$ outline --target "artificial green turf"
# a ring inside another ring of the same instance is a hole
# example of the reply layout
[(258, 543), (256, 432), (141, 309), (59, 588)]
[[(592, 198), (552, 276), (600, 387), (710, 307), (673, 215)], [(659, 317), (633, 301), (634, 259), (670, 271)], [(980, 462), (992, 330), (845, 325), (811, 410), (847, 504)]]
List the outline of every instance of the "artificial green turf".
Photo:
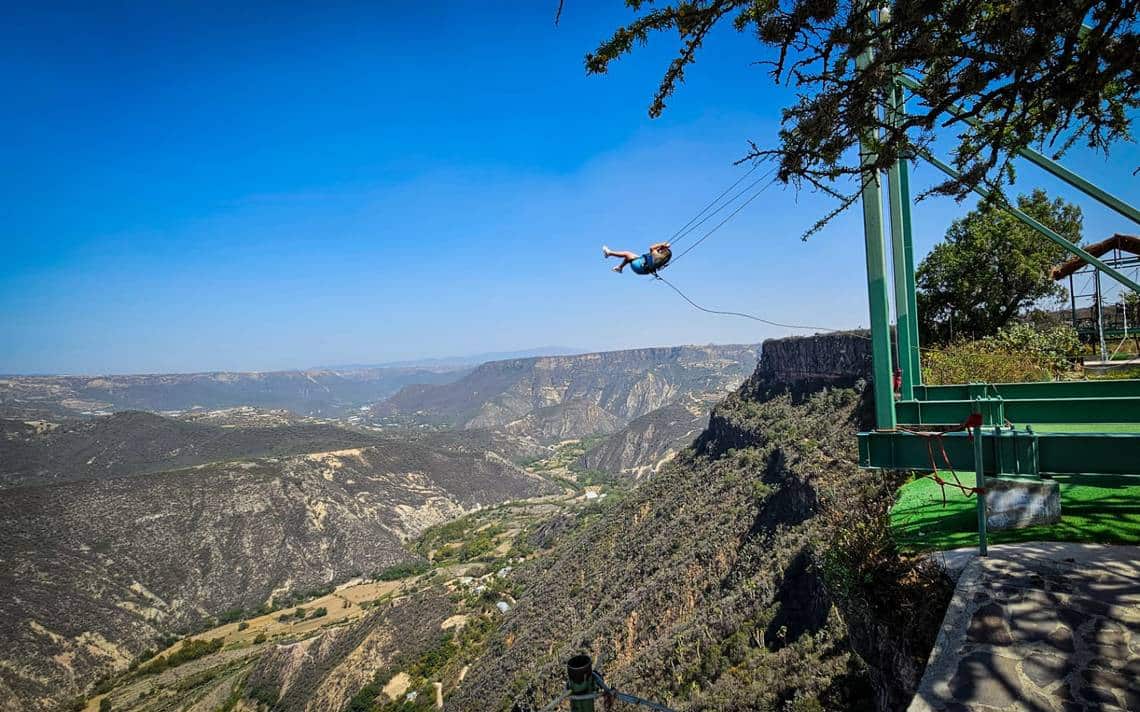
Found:
[[(1035, 432), (1074, 433), (1140, 433), (1140, 423), (1036, 423), (1031, 425)], [(1026, 425), (1019, 425), (1019, 429), (1024, 429)]]
[[(1091, 477), (1058, 478), (1062, 503), (1062, 517), (1060, 523), (989, 533), (989, 543), (1041, 541), (1058, 541), (1112, 543), (1140, 543), (1140, 478)], [(909, 482), (901, 488), (898, 499), (890, 514), (890, 526), (895, 540), (903, 551), (942, 550), (977, 545), (977, 514), (975, 500), (964, 496), (959, 490), (947, 486), (945, 507), (939, 486), (927, 476)], [(965, 486), (974, 486), (973, 473), (958, 475)]]

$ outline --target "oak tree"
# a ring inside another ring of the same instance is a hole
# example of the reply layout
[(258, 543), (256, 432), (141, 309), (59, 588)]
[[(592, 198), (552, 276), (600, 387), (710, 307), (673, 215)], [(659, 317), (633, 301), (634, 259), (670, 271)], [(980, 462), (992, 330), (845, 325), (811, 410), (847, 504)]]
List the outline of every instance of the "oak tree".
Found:
[[(993, 204), (984, 203), (950, 225), (944, 241), (936, 245), (920, 264), (916, 273), (918, 309), (925, 342), (945, 342), (955, 339), (979, 339), (996, 334), (1027, 308), (1039, 301), (1064, 296), (1066, 290), (1051, 279), (1050, 267), (1069, 256), (1066, 251)], [(1017, 197), (1017, 204), (1020, 209), (1074, 243), (1081, 240), (1083, 217), (1080, 208), (1059, 198), (1051, 200), (1043, 190), (1035, 190), (1030, 194)]]

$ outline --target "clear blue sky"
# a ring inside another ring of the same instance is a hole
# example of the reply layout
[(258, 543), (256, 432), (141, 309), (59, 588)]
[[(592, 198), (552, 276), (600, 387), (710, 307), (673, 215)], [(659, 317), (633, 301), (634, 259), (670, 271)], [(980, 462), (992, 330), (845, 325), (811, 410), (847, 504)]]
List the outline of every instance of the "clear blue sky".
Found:
[[(732, 165), (752, 141), (771, 143), (784, 97), (753, 62), (763, 56), (753, 39), (727, 29), (714, 39), (661, 120), (648, 120), (645, 107), (678, 41), (661, 36), (604, 77), (586, 77), (582, 56), (629, 15), (619, 1), (569, 0), (560, 27), (552, 23), (556, 1), (419, 3), (83, 3), (9, 7), (0, 38), (7, 107), (0, 114), (5, 257), (0, 263), (0, 373), (79, 373), (281, 369), (331, 363), (363, 363), (561, 344), (600, 349), (681, 343), (760, 341), (782, 330), (694, 311), (652, 279), (610, 273), (599, 245), (636, 250), (673, 232), (742, 170)], [(697, 302), (779, 320), (843, 327), (867, 324), (860, 216), (853, 211), (805, 244), (799, 237), (826, 206), (818, 197), (773, 188), (668, 273)], [(1140, 163), (1140, 151), (1130, 145), (1117, 151), (1113, 167), (1095, 155), (1076, 154), (1071, 163), (1129, 199), (1140, 200), (1132, 168)], [(965, 206), (941, 200), (922, 203), (916, 213), (917, 249), (924, 254)], [(1133, 227), (1084, 200), (1089, 239)], [(1058, 183), (1027, 167), (1020, 186), (1056, 188)], [(918, 169), (918, 187), (938, 179), (929, 168)]]

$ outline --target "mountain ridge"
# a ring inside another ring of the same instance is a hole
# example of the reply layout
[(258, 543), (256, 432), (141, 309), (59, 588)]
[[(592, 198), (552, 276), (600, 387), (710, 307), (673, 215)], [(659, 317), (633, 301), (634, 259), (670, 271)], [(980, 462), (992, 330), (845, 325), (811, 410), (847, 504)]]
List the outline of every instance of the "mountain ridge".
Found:
[(690, 345), (583, 354), (569, 357), (541, 357), (484, 363), (462, 378), (448, 384), (407, 386), (372, 409), (375, 414), (412, 416), (430, 422), (468, 428), (504, 426), (535, 411), (577, 400), (598, 406), (623, 424), (691, 391), (726, 393), (752, 372), (758, 358), (758, 347), (750, 345)]

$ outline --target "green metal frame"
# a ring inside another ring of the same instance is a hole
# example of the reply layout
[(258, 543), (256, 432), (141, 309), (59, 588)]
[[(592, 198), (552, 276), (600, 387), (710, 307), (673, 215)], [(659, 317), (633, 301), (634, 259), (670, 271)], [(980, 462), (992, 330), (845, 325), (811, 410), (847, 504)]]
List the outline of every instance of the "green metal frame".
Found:
[(1075, 398), (1082, 399), (1121, 396), (1140, 396), (1140, 379), (1040, 382), (990, 384), (984, 383), (942, 385), (926, 385), (915, 387), (915, 399), (929, 401), (975, 399), (981, 397), (1000, 397), (1008, 399), (1059, 398)]
[[(901, 400), (896, 403), (897, 421), (910, 425), (955, 425), (965, 422), (970, 415), (980, 411), (986, 424), (1079, 423), (1084, 424), (1107, 423), (1140, 423), (1140, 396), (1080, 397), (1052, 397), (1022, 399), (990, 398), (979, 400)], [(1140, 461), (1135, 466), (1140, 470)]]
[[(1140, 380), (998, 384), (923, 385), (917, 314), (908, 163), (901, 159), (886, 171), (898, 360), (902, 373), (901, 400), (895, 402), (891, 376), (890, 295), (888, 289), (882, 177), (878, 172), (865, 172), (862, 199), (872, 346), (876, 431), (857, 434), (861, 467), (930, 471), (941, 466), (942, 447), (955, 468), (974, 471), (983, 492), (987, 477), (1037, 477), (1059, 475), (1140, 475), (1140, 434), (1092, 433), (1039, 433), (1032, 430), (1033, 423), (1140, 423)], [(1028, 147), (1020, 155), (1134, 222), (1140, 223), (1140, 210)], [(1046, 238), (1139, 293), (1140, 285), (1015, 207), (1007, 205), (1003, 208)], [(888, 122), (898, 126), (906, 112), (904, 87), (921, 95), (921, 83), (897, 72), (895, 89), (884, 108)], [(986, 555), (986, 501), (983, 495), (977, 498), (980, 553)], [(873, 161), (874, 134), (860, 139), (861, 161), (864, 168)], [(961, 177), (955, 169), (926, 152), (919, 156), (952, 177)], [(864, 70), (873, 58), (869, 49), (856, 58), (857, 69)], [(901, 422), (925, 432), (918, 433), (896, 427)], [(971, 421), (969, 431), (961, 428), (971, 414), (982, 416)], [(962, 117), (964, 110), (952, 106), (949, 111)], [(977, 190), (984, 197), (991, 195), (983, 187)]]
[[(953, 467), (960, 472), (976, 471), (977, 463), (974, 441), (980, 442), (983, 475), (990, 477), (1038, 477), (1094, 475), (1137, 476), (1140, 462), (1140, 437), (1126, 434), (1078, 433), (1038, 433), (1028, 429), (993, 426), (981, 428), (981, 437), (965, 432), (946, 433), (940, 437), (941, 443), (930, 444), (929, 438), (904, 431), (860, 433), (858, 437), (860, 466), (867, 468), (898, 469), (931, 472), (935, 463), (944, 472), (940, 447), (944, 446)], [(934, 447), (934, 464), (929, 448)]]

